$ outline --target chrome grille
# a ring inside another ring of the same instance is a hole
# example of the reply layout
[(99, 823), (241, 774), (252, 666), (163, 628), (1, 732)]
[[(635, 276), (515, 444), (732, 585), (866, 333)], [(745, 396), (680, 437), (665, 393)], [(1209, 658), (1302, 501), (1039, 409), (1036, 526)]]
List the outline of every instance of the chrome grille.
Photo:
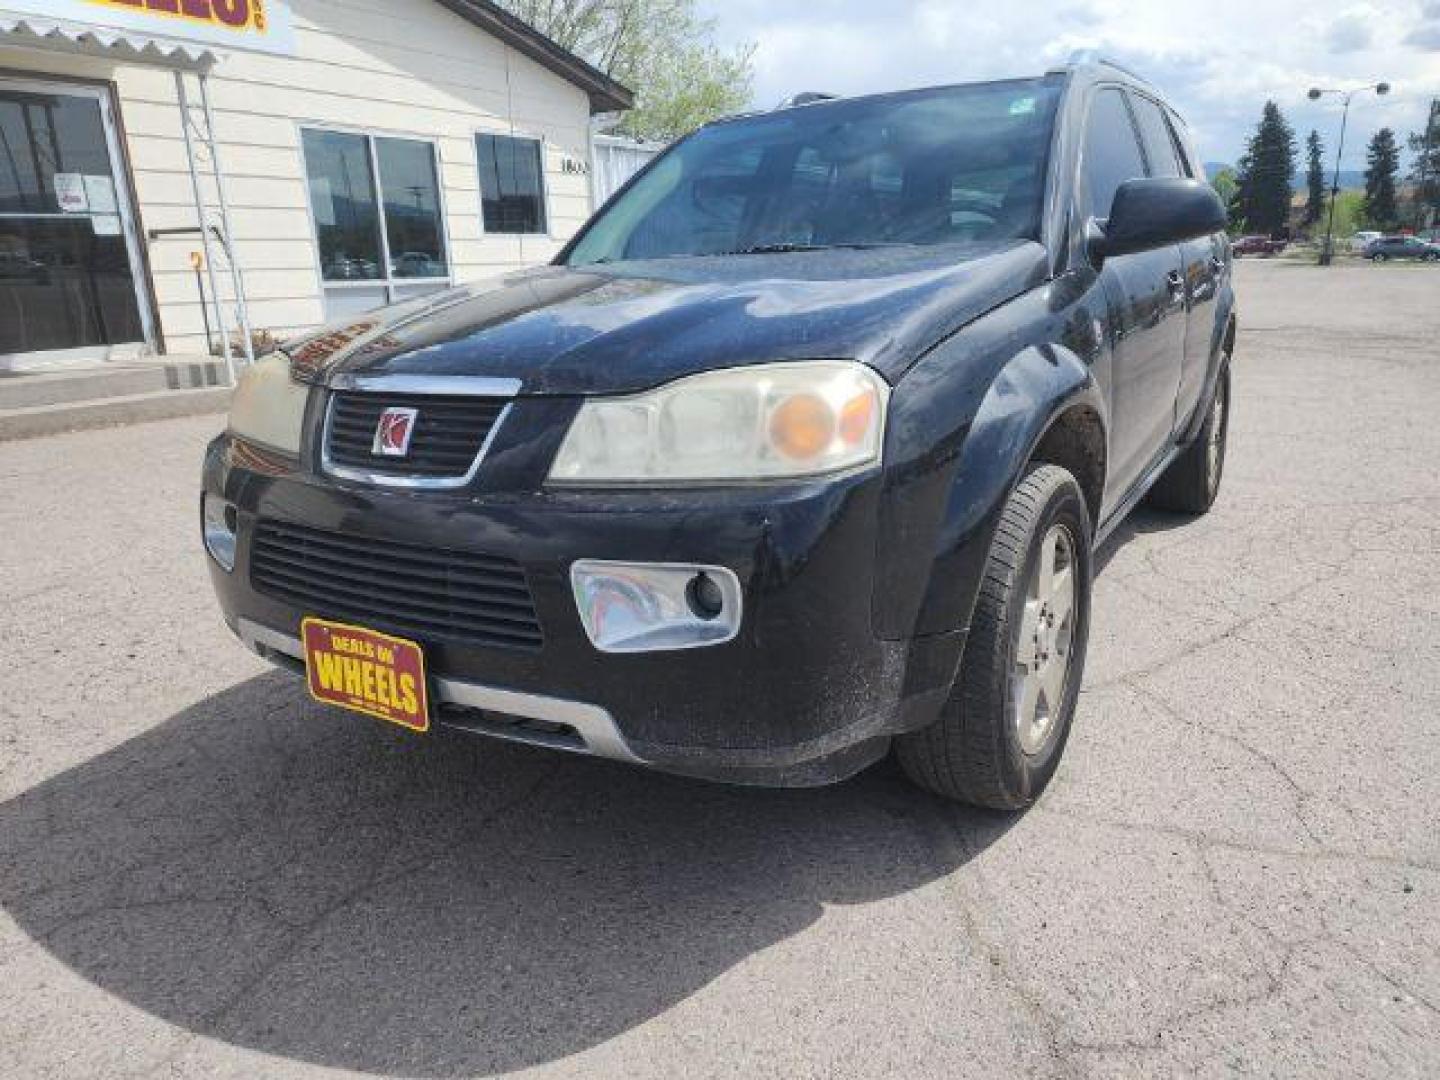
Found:
[[(347, 391), (335, 391), (331, 396), (325, 430), (325, 462), (327, 470), (338, 475), (361, 475), (366, 478), (463, 483), (472, 476), (510, 401), (506, 398), (473, 396)], [(418, 410), (408, 453), (403, 457), (388, 457), (373, 452), (377, 429), (384, 410), (398, 407)]]

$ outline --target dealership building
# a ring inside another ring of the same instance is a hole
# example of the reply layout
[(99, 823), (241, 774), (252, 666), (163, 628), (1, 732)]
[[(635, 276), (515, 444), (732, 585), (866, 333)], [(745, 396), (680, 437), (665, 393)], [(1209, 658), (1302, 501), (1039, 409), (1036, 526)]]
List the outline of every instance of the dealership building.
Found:
[(276, 338), (363, 310), (549, 260), (591, 213), (594, 116), (630, 107), (630, 91), (485, 0), (0, 0), (0, 373), (122, 362), (152, 355), (202, 355), (222, 339)]

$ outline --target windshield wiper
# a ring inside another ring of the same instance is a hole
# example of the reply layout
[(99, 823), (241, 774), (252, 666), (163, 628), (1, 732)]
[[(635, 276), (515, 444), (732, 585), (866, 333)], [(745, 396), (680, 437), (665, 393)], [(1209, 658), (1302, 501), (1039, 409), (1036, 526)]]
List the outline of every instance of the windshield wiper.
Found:
[(713, 253), (719, 255), (740, 255), (809, 252), (843, 249), (858, 250), (912, 245), (896, 242), (852, 242), (848, 243), (815, 244), (799, 243), (781, 243), (759, 244), (741, 248)]
[(769, 244), (759, 244), (737, 249), (723, 251), (715, 253), (721, 255), (740, 255), (803, 252), (823, 250), (825, 246), (799, 243), (771, 243)]

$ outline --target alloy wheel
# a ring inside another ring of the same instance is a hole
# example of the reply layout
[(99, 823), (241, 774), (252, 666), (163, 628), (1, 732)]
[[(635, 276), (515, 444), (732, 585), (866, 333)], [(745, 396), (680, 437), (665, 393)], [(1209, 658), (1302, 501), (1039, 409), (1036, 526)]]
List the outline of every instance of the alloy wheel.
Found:
[(1077, 606), (1076, 544), (1069, 529), (1057, 523), (1046, 532), (1027, 586), (1012, 679), (1014, 721), (1021, 748), (1028, 756), (1037, 756), (1047, 749), (1059, 725), (1072, 654)]
[(1213, 496), (1219, 484), (1224, 447), (1226, 420), (1226, 386), (1223, 379), (1217, 386), (1206, 428), (1207, 455), (1206, 468), (1206, 480), (1210, 494)]

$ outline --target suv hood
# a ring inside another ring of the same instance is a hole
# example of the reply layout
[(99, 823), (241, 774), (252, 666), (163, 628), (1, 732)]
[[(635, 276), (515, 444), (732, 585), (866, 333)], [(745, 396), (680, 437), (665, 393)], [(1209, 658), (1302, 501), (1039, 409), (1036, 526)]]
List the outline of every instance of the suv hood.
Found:
[(999, 243), (676, 258), (576, 268), (549, 265), (353, 318), (285, 345), (298, 377), (326, 383), (336, 375), (479, 376), (520, 379), (524, 395), (625, 394), (701, 371), (788, 359), (845, 358), (863, 361), (894, 382), (923, 352), (973, 319), (1045, 280), (1045, 249), (1032, 241)]

